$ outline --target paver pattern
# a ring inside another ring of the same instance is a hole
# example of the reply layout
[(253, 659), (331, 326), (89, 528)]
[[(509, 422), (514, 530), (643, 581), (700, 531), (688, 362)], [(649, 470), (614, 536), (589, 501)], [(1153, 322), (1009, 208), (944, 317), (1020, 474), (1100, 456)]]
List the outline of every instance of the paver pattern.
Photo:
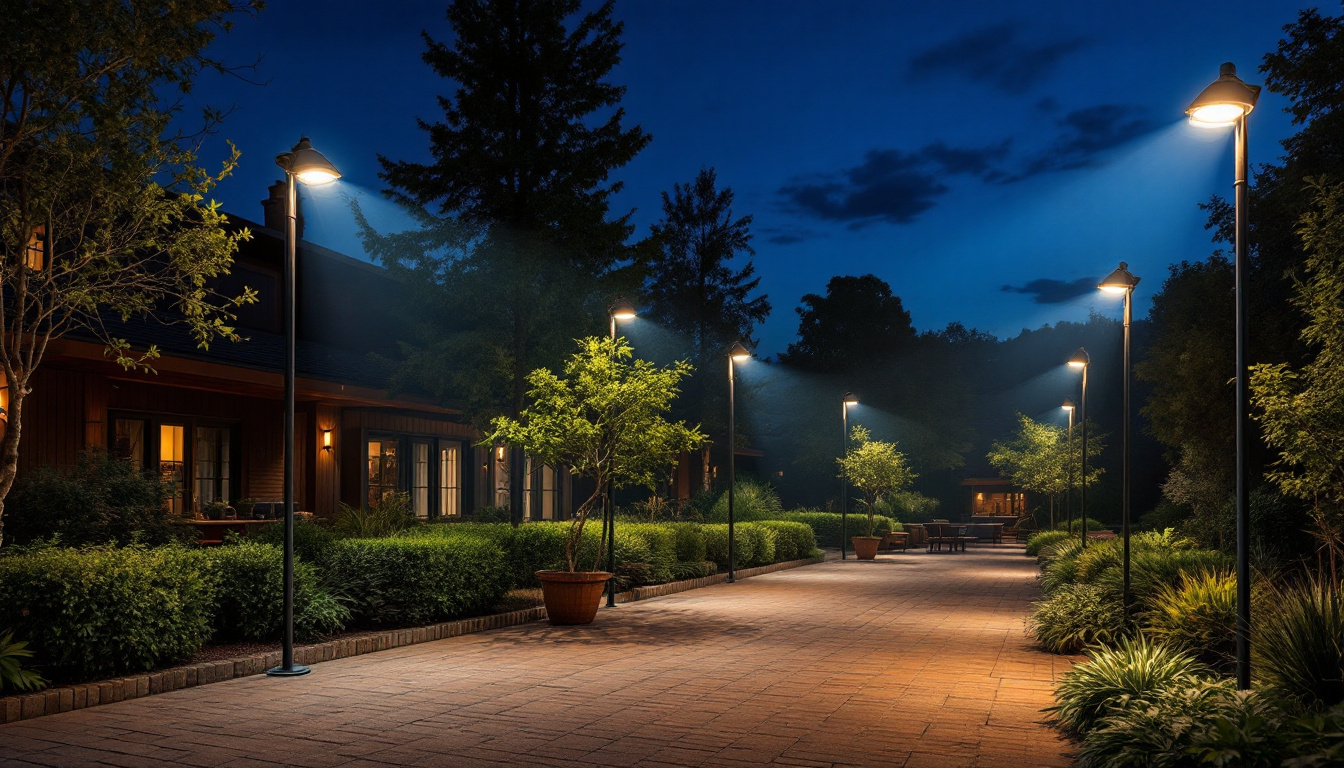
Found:
[(830, 562), (605, 610), (591, 627), (563, 628), (537, 623), (324, 663), (304, 678), (283, 679), (258, 676), (0, 726), (0, 766), (306, 766), (310, 768), (412, 766), (906, 766), (1068, 766), (1068, 744), (1043, 723), (1054, 680), (1070, 663), (1032, 648), (1022, 622), (1036, 591), (1034, 562), (1007, 544), (955, 554), (896, 553), (871, 562)]

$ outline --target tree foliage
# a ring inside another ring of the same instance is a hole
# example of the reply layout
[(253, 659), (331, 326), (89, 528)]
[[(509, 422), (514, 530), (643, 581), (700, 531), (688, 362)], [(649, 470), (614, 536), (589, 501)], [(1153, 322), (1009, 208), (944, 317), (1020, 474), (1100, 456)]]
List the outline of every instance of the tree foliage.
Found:
[(800, 319), (798, 338), (780, 357), (782, 362), (807, 370), (824, 371), (856, 367), (863, 361), (892, 354), (911, 344), (916, 336), (910, 315), (886, 282), (871, 274), (860, 276), (835, 276), (828, 281), (825, 295), (809, 294), (802, 297), (802, 306), (796, 309)]
[[(528, 376), (530, 403), (517, 420), (503, 415), (493, 420), (493, 432), (483, 442), (502, 441), (522, 449), (537, 462), (554, 467), (567, 467), (574, 476), (591, 480), (594, 491), (577, 509), (565, 547), (568, 569), (574, 571), (587, 515), (598, 505), (609, 483), (615, 488), (637, 485), (653, 488), (676, 463), (677, 454), (697, 448), (704, 439), (698, 428), (665, 418), (680, 391), (680, 383), (692, 370), (685, 361), (663, 368), (644, 360), (633, 360), (633, 350), (625, 340), (590, 337), (578, 341), (579, 350), (566, 361), (561, 377), (546, 369), (536, 369)], [(602, 560), (599, 550), (593, 567)]]
[[(1071, 443), (1065, 429), (1055, 425), (1041, 422), (1019, 413), (1019, 429), (1009, 441), (994, 443), (987, 457), (990, 463), (1018, 487), (1050, 497), (1052, 504), (1059, 495), (1067, 492), (1070, 486), (1070, 467), (1081, 468), (1082, 429), (1075, 429)], [(1096, 434), (1096, 425), (1089, 422), (1088, 467), (1086, 478), (1089, 485), (1095, 484), (1105, 471), (1095, 464), (1105, 449), (1104, 435)], [(1084, 473), (1079, 469), (1072, 474), (1072, 484), (1075, 488), (1081, 485)]]
[(863, 493), (868, 523), (866, 536), (872, 536), (875, 506), (889, 495), (907, 488), (918, 476), (911, 470), (904, 453), (897, 450), (897, 443), (873, 440), (869, 430), (856, 424), (851, 430), (849, 437), (850, 445), (843, 457), (837, 459), (842, 477)]
[(223, 114), (207, 109), (200, 134), (184, 135), (172, 126), (182, 113), (181, 99), (202, 71), (226, 68), (203, 53), (218, 33), (229, 30), (235, 15), (255, 12), (262, 4), (243, 0), (186, 0), (169, 4), (136, 0), (96, 3), (50, 0), (6, 4), (0, 31), (0, 286), (0, 361), (10, 389), (8, 428), (0, 445), (0, 500), (7, 494), (13, 482), (23, 424), (23, 403), (51, 341), (73, 331), (99, 338), (116, 361), (128, 369), (148, 368), (159, 353), (154, 347), (134, 351), (112, 321), (144, 320), (185, 325), (203, 348), (216, 338), (237, 339), (229, 309), (256, 299), (251, 290), (238, 297), (218, 296), (210, 286), (229, 271), (238, 241), (249, 236), (246, 230), (228, 231), (218, 205), (206, 198), (216, 183), (231, 172), (239, 156), (236, 149), (215, 175), (196, 165), (200, 140), (215, 130)]

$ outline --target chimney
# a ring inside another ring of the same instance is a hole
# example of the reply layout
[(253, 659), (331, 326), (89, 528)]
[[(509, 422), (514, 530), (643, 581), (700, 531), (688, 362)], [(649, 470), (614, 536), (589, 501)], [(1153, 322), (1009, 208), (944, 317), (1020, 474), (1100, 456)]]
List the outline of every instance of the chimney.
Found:
[[(286, 226), (286, 212), (287, 182), (280, 179), (268, 188), (269, 197), (261, 202), (264, 213), (263, 224), (268, 228), (284, 233)], [(297, 214), (296, 229), (296, 240), (303, 240), (304, 220), (301, 205), (296, 195), (296, 210)]]

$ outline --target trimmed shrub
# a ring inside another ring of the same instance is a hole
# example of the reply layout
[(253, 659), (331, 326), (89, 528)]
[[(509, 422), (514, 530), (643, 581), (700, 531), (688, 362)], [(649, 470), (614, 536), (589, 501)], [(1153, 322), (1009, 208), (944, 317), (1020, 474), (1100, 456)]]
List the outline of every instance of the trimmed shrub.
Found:
[[(337, 539), (336, 535), (325, 523), (295, 518), (293, 530), (293, 543), (295, 555), (301, 560), (320, 568), (324, 565)], [(263, 526), (248, 536), (246, 540), (283, 548), (284, 536), (284, 524), (277, 523)]]
[(673, 579), (679, 581), (706, 577), (718, 573), (718, 568), (714, 562), (680, 562), (673, 566)]
[[(1070, 526), (1069, 521), (1059, 522), (1055, 527), (1056, 530), (1066, 530), (1074, 533), (1081, 534), (1082, 520), (1076, 517)], [(1093, 531), (1108, 530), (1111, 528), (1098, 520), (1089, 517), (1087, 520), (1087, 527), (1089, 532)]]
[(672, 523), (667, 525), (674, 535), (676, 551), (676, 558), (679, 563), (702, 563), (707, 560), (705, 538), (700, 525), (692, 523)]
[(623, 532), (643, 540), (649, 551), (649, 557), (646, 563), (650, 568), (650, 583), (663, 583), (673, 580), (672, 568), (678, 561), (676, 534), (668, 525), (653, 523), (628, 523), (617, 521), (617, 534), (618, 540)]
[(917, 492), (907, 490), (895, 492), (890, 494), (876, 505), (875, 512), (890, 518), (908, 523), (912, 522), (927, 523), (937, 514), (940, 503), (938, 499), (927, 497)]
[(745, 529), (749, 550), (744, 563), (745, 567), (758, 567), (771, 564), (776, 561), (776, 543), (777, 535), (774, 530), (760, 526), (755, 523), (745, 523), (734, 527)]
[(36, 664), (56, 682), (91, 680), (149, 670), (191, 657), (210, 636), (211, 586), (200, 570), (200, 554), (178, 547), (146, 548), (139, 546), (120, 548), (105, 546), (85, 549), (46, 548), (0, 558), (0, 626), (9, 627), (30, 642)]
[(6, 544), (18, 544), (55, 539), (59, 545), (76, 547), (112, 543), (126, 545), (133, 541), (153, 545), (193, 539), (195, 534), (190, 528), (174, 524), (175, 516), (168, 511), (167, 494), (161, 479), (152, 472), (137, 472), (130, 462), (118, 459), (103, 451), (92, 451), (79, 454), (74, 466), (66, 469), (42, 468), (16, 483), (5, 505), (4, 519)]
[[(203, 553), (203, 567), (212, 584), (214, 595), (213, 627), (215, 640), (244, 640), (259, 641), (279, 638), (283, 631), (283, 550), (273, 545), (252, 541), (242, 541)], [(319, 586), (317, 569), (310, 563), (297, 561), (294, 568), (295, 632), (297, 638), (306, 641), (334, 634), (343, 629), (350, 616), (350, 611), (328, 592)]]
[(1075, 653), (1085, 648), (1108, 643), (1120, 634), (1124, 624), (1123, 609), (1116, 593), (1093, 585), (1069, 583), (1058, 588), (1047, 600), (1033, 604), (1033, 612), (1028, 622), (1030, 628), (1044, 648), (1050, 652), (1064, 654)]
[(1152, 595), (1145, 618), (1147, 633), (1173, 647), (1194, 654), (1203, 662), (1221, 668), (1227, 668), (1235, 663), (1236, 579), (1232, 572), (1201, 571), (1185, 574), (1178, 585), (1163, 585)]
[(1274, 598), (1274, 611), (1260, 613), (1261, 617), (1252, 628), (1256, 640), (1252, 646), (1257, 655), (1256, 668), (1268, 683), (1284, 693), (1308, 706), (1323, 707), (1344, 703), (1344, 592), (1339, 587), (1310, 582), (1305, 582), (1279, 592)]
[(1102, 648), (1089, 654), (1089, 660), (1075, 666), (1063, 675), (1055, 694), (1057, 705), (1051, 709), (1065, 729), (1077, 733), (1085, 733), (1114, 706), (1127, 698), (1144, 698), (1170, 686), (1197, 683), (1198, 676), (1208, 674), (1208, 670), (1190, 656), (1149, 640), (1141, 635), (1133, 639), (1121, 638), (1114, 648)]
[[(728, 526), (724, 524), (704, 524), (701, 528), (706, 546), (707, 560), (715, 563), (719, 571), (728, 570)], [(735, 568), (744, 568), (753, 553), (753, 542), (744, 525), (735, 525), (734, 536), (734, 550)]]
[[(842, 516), (836, 513), (805, 511), (783, 512), (773, 518), (778, 520), (803, 523), (812, 528), (818, 545), (828, 547), (840, 547)], [(866, 513), (856, 512), (848, 515), (847, 535), (851, 537), (866, 533)], [(874, 515), (874, 535), (880, 535), (893, 530), (899, 531), (904, 529), (899, 523), (881, 515)]]
[(329, 561), (329, 576), (334, 582), (342, 585), (351, 597), (355, 622), (390, 626), (418, 625), (484, 613), (511, 588), (512, 576), (504, 553), (492, 542), (469, 536), (447, 538), (346, 539), (338, 542)]
[(775, 531), (775, 562), (784, 562), (811, 557), (817, 548), (815, 535), (810, 527), (803, 523), (783, 521), (762, 521), (752, 524)]
[[(782, 504), (776, 492), (771, 486), (750, 480), (738, 480), (735, 487), (734, 500), (734, 522), (738, 523), (775, 518), (784, 511)], [(717, 523), (726, 523), (728, 519), (728, 496), (725, 491), (719, 496), (706, 517), (706, 522)]]
[(1025, 547), (1025, 555), (1036, 558), (1046, 548), (1070, 539), (1071, 535), (1068, 531), (1052, 530), (1037, 532), (1027, 539)]

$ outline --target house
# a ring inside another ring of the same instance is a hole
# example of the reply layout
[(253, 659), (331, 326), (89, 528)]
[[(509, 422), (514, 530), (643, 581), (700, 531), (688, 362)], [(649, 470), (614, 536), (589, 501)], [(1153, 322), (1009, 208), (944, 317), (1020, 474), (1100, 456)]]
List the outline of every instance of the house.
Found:
[(962, 480), (959, 484), (968, 490), (965, 512), (968, 517), (980, 518), (999, 517), (1016, 519), (1029, 513), (1027, 494), (1006, 478), (970, 478)]
[[(68, 466), (82, 450), (102, 448), (160, 474), (171, 483), (173, 509), (186, 515), (214, 500), (280, 501), (283, 493), (283, 183), (276, 184), (264, 204), (262, 224), (231, 216), (233, 225), (252, 229), (253, 239), (241, 245), (232, 273), (218, 285), (222, 293), (237, 295), (244, 285), (257, 289), (260, 301), (237, 311), (241, 342), (216, 341), (203, 351), (183, 328), (143, 321), (111, 322), (110, 331), (141, 349), (155, 343), (163, 353), (151, 373), (121, 370), (95, 339), (69, 336), (51, 344), (26, 404), (19, 477), (42, 465)], [(335, 515), (339, 503), (362, 507), (390, 492), (407, 492), (416, 515), (425, 519), (459, 516), (487, 506), (509, 505), (508, 449), (477, 445), (482, 436), (457, 411), (414, 393), (388, 391), (388, 371), (376, 356), (395, 357), (404, 329), (391, 308), (401, 299), (400, 285), (381, 267), (300, 240), (297, 273), (295, 489), (296, 507), (325, 517)], [(572, 508), (570, 482), (566, 474), (528, 462), (523, 504), (527, 518), (560, 519)]]

